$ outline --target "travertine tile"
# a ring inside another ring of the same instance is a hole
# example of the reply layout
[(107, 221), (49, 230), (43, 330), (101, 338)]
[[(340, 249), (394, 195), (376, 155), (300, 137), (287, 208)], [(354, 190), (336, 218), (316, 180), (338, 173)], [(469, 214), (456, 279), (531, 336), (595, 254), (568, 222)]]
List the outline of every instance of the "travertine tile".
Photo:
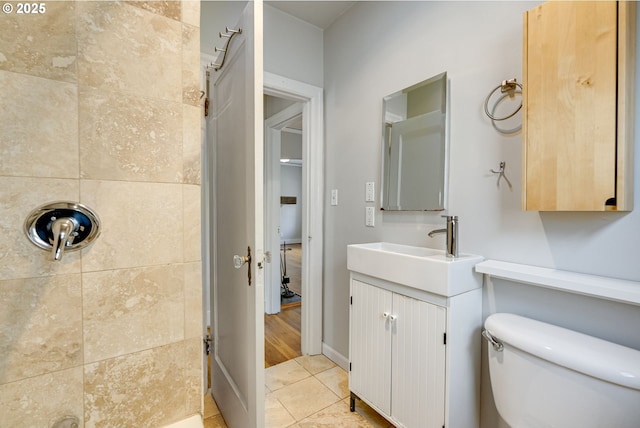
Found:
[(184, 0), (181, 2), (182, 8), (182, 19), (183, 23), (189, 24), (195, 26), (200, 27), (200, 0)]
[(168, 344), (182, 340), (184, 331), (184, 298), (183, 293), (184, 273), (182, 265), (166, 265), (160, 266), (83, 273), (84, 353), (86, 362), (92, 362)]
[(197, 338), (202, 339), (203, 335), (203, 326), (202, 275), (202, 266), (200, 262), (184, 263), (184, 330), (184, 336), (186, 339), (191, 338)]
[(38, 376), (15, 382), (0, 385), (0, 420), (3, 427), (19, 428), (50, 427), (56, 421), (65, 416), (76, 416), (82, 425), (83, 417), (83, 374), (81, 366)]
[(78, 166), (77, 85), (70, 83), (40, 78), (22, 74), (0, 71), (0, 85), (2, 92), (0, 99), (0, 156), (0, 175), (63, 178), (79, 178)]
[(185, 346), (184, 341), (174, 344), (85, 365), (84, 370), (84, 383), (85, 427), (116, 427), (161, 426), (188, 416), (185, 410)]
[[(46, 7), (43, 13), (33, 14), (18, 14), (16, 10), (17, 6), (16, 2), (11, 2), (14, 9), (13, 13), (3, 13), (1, 19), (2, 31), (0, 31), (0, 70), (4, 70), (68, 82), (76, 82), (76, 60), (77, 50), (75, 26), (75, 3), (70, 1), (38, 2)], [(33, 120), (39, 120), (43, 118), (35, 116)]]
[(181, 40), (182, 24), (175, 20), (151, 13), (129, 4), (117, 2), (88, 1), (77, 3), (78, 15), (77, 37), (78, 41), (78, 81), (80, 85), (111, 91), (120, 91), (144, 97), (182, 102), (182, 57)]
[(183, 161), (184, 165), (183, 174), (183, 182), (189, 184), (201, 184), (201, 148), (202, 144), (201, 140), (202, 128), (202, 108), (189, 105), (183, 104)]
[(174, 184), (122, 182), (83, 180), (81, 184), (81, 201), (96, 210), (103, 224), (102, 234), (88, 250), (83, 250), (82, 268), (84, 272), (171, 263), (181, 263), (183, 259), (183, 228), (182, 185)]
[(311, 376), (312, 375), (294, 360), (290, 360), (265, 369), (265, 383), (268, 389), (272, 391), (275, 391), (287, 385), (294, 383)]
[(204, 419), (210, 418), (220, 414), (219, 408), (218, 408), (216, 403), (210, 393), (206, 393), (204, 397), (204, 411), (203, 415)]
[(227, 428), (227, 426), (222, 416), (223, 415), (217, 415), (210, 418), (205, 419), (204, 422), (204, 428)]
[(272, 395), (282, 403), (290, 414), (298, 421), (299, 421), (339, 401), (340, 398), (313, 376), (290, 385), (284, 387), (273, 392)]
[(347, 397), (350, 395), (348, 381), (348, 373), (340, 367), (336, 366), (330, 369), (317, 374), (314, 376), (341, 398)]
[(82, 320), (81, 283), (80, 274), (71, 274), (37, 278), (0, 281), (0, 348), (0, 383), (9, 382), (81, 365), (83, 361), (82, 356)]
[(79, 201), (79, 191), (78, 180), (16, 177), (0, 177), (0, 243), (0, 280), (33, 277), (80, 272), (80, 252), (66, 252), (60, 261), (53, 261), (51, 253), (37, 247), (29, 241), (23, 230), (24, 223), (30, 212), (45, 203), (60, 200)]
[(334, 363), (324, 355), (320, 354), (318, 355), (304, 355), (296, 358), (295, 361), (301, 365), (308, 371), (312, 374), (316, 374), (329, 369), (335, 367), (335, 363)]
[(349, 407), (343, 402), (338, 402), (298, 422), (299, 426), (302, 428), (371, 428), (375, 425), (372, 425), (358, 413), (350, 412)]
[(201, 190), (200, 186), (194, 185), (183, 185), (184, 223), (184, 262), (191, 262), (202, 260), (201, 253), (201, 235), (202, 231), (201, 224)]
[(203, 344), (201, 336), (184, 340), (185, 381), (185, 415), (199, 414), (203, 414)]
[[(362, 401), (358, 400), (356, 402), (356, 409), (355, 413), (359, 414), (363, 418), (367, 421), (370, 427), (375, 428), (394, 428), (394, 425), (389, 422), (368, 405)], [(342, 401), (346, 408), (349, 408), (350, 402), (349, 398), (347, 398)]]
[(79, 92), (80, 157), (81, 177), (88, 179), (181, 183), (183, 171), (182, 152), (182, 104), (175, 102), (169, 102), (84, 88)]
[(293, 417), (279, 401), (270, 394), (265, 396), (265, 428), (284, 428), (289, 426), (296, 422)]
[(127, 3), (134, 6), (139, 7), (146, 10), (156, 14), (164, 16), (176, 20), (181, 20), (181, 1), (176, 1), (157, 0), (153, 1), (128, 1)]
[(200, 103), (200, 28), (186, 24), (183, 24), (182, 36), (183, 44), (183, 96), (183, 103), (199, 107)]

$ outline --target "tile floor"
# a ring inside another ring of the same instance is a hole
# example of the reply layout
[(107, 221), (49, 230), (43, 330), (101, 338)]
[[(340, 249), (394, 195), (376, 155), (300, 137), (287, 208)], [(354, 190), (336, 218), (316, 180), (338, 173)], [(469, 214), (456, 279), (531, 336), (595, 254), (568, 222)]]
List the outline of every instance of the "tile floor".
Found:
[[(393, 426), (364, 403), (358, 400), (356, 404), (356, 412), (349, 412), (348, 374), (323, 355), (303, 356), (265, 369), (265, 428), (320, 428), (324, 427), (373, 428), (392, 428)], [(205, 428), (223, 428), (227, 427), (213, 399), (207, 394), (205, 398), (204, 421)]]

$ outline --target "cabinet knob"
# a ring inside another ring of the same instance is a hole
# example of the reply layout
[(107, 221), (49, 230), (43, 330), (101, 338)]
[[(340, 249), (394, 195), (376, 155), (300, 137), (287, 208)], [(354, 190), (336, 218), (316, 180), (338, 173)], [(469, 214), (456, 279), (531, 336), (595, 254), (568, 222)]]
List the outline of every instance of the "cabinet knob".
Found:
[(389, 317), (391, 321), (395, 321), (397, 319), (397, 315), (390, 315)]
[(382, 315), (385, 319), (389, 317), (390, 313), (388, 312), (384, 312)]

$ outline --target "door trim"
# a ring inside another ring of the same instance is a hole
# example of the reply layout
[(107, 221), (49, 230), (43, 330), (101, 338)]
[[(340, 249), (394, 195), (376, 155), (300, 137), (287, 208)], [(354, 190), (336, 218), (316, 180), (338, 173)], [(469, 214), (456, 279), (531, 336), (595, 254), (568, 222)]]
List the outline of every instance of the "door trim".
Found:
[(302, 225), (303, 250), (302, 259), (302, 291), (304, 302), (302, 306), (301, 335), (301, 346), (303, 355), (322, 354), (323, 238), (324, 152), (323, 89), (318, 87), (264, 71), (264, 94), (301, 102), (303, 106), (303, 132), (302, 136), (303, 166), (303, 185), (302, 194), (303, 202)]

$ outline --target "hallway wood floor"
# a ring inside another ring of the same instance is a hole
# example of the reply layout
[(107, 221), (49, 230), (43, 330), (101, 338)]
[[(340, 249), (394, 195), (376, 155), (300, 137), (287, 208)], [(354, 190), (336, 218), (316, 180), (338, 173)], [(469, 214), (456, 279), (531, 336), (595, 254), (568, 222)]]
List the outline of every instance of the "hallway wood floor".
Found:
[(301, 337), (300, 333), (301, 323), (301, 305), (284, 308), (279, 314), (269, 315), (265, 314), (265, 368), (270, 367), (295, 358), (301, 356)]
[[(301, 267), (302, 249), (301, 244), (286, 244), (286, 264), (287, 276), (289, 277), (290, 281), (288, 285), (290, 290), (301, 296), (302, 295), (301, 284)], [(281, 251), (282, 256), (285, 251)]]
[[(301, 356), (301, 302), (283, 305), (279, 314), (265, 315), (265, 368), (270, 367)], [(301, 244), (286, 244), (286, 266), (287, 275), (290, 279), (289, 288), (297, 294), (301, 296), (301, 255), (302, 251)]]

